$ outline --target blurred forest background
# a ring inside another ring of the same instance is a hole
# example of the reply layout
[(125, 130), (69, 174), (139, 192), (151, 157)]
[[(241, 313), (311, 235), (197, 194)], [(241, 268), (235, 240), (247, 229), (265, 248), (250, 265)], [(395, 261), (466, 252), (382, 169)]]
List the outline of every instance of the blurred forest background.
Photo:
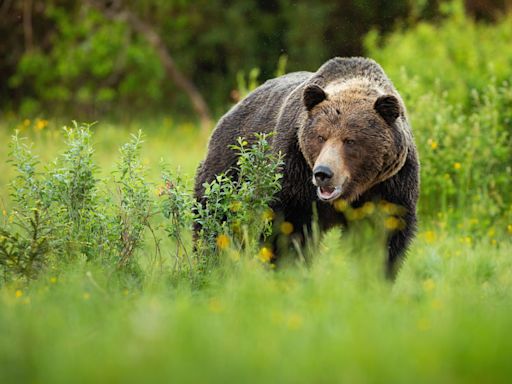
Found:
[[(123, 119), (163, 112), (188, 119), (192, 116), (198, 117), (204, 122), (219, 116), (230, 104), (238, 99), (245, 82), (263, 81), (276, 75), (278, 63), (288, 71), (313, 70), (333, 56), (365, 55), (369, 53), (364, 44), (365, 36), (372, 30), (382, 41), (389, 32), (410, 29), (422, 22), (440, 23), (449, 8), (438, 1), (414, 0), (361, 0), (343, 1), (313, 0), (196, 0), (101, 1), (37, 0), (1, 0), (0, 8), (0, 108), (24, 118), (38, 115), (93, 120), (110, 117)], [(494, 23), (512, 4), (511, 0), (469, 0), (464, 3), (466, 13), (473, 18), (486, 23)]]

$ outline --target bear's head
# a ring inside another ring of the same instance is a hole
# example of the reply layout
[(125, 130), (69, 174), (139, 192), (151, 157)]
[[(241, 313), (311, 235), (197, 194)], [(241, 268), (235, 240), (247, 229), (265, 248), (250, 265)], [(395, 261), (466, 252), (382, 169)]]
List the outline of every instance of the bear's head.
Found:
[(358, 81), (328, 86), (324, 89), (316, 84), (307, 85), (303, 93), (303, 100), (307, 113), (306, 123), (300, 127), (298, 134), (300, 148), (313, 173), (312, 182), (317, 188), (317, 195), (321, 201), (332, 202), (340, 198), (351, 202), (373, 186), (394, 175), (403, 166), (407, 154), (407, 150), (404, 109), (397, 95), (384, 93), (367, 81)]

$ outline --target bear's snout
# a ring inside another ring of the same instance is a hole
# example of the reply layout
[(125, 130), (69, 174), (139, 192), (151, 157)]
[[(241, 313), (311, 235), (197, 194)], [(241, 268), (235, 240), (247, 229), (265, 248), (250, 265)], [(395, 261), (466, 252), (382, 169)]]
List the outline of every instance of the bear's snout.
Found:
[(333, 139), (326, 142), (320, 152), (314, 163), (313, 170), (313, 176), (312, 181), (315, 186), (318, 187), (318, 196), (325, 201), (332, 201), (339, 197), (343, 190), (345, 184), (349, 178), (349, 173), (345, 163), (342, 158), (342, 148), (338, 140)]
[(343, 186), (348, 177), (342, 176), (334, 177), (335, 175), (329, 166), (323, 165), (317, 165), (313, 170), (313, 183), (317, 188), (317, 194), (320, 200), (327, 202), (331, 202), (339, 198), (343, 191)]
[(321, 165), (314, 168), (313, 172), (315, 180), (317, 186), (323, 186), (328, 184), (333, 175), (333, 173), (330, 168), (326, 166)]

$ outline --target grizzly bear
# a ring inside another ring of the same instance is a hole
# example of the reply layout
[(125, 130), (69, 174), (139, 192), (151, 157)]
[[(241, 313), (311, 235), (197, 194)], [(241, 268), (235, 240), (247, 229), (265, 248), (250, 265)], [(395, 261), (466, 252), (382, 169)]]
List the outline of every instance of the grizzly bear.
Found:
[(302, 240), (311, 228), (315, 208), (320, 229), (324, 231), (338, 224), (345, 226), (349, 224), (343, 212), (335, 208), (340, 198), (355, 209), (368, 202), (382, 200), (398, 205), (403, 209), (400, 229), (390, 232), (387, 242), (386, 272), (389, 277), (394, 277), (416, 229), (416, 207), (419, 191), (419, 162), (404, 103), (397, 91), (380, 66), (371, 59), (356, 57), (351, 58), (335, 58), (328, 61), (315, 72), (295, 72), (267, 81), (242, 100), (220, 119), (209, 141), (206, 159), (199, 165), (195, 182), (195, 196), (198, 201), (203, 201), (204, 183), (212, 181), (216, 175), (225, 172), (236, 165), (237, 154), (229, 148), (240, 137), (248, 138), (258, 132), (273, 133), (271, 140), (272, 149), (284, 155), (282, 187), (271, 208), (293, 226), (295, 235)]

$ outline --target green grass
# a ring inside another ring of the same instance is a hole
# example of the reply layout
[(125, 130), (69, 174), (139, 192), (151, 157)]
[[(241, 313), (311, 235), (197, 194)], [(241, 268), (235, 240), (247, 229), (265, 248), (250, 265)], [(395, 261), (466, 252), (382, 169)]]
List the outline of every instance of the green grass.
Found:
[[(142, 289), (131, 287), (91, 265), (79, 263), (63, 271), (50, 271), (28, 287), (4, 286), (0, 296), (0, 363), (3, 382), (137, 382), (144, 381), (213, 382), (389, 382), (506, 382), (512, 373), (509, 362), (512, 346), (509, 330), (512, 322), (512, 263), (509, 244), (504, 243), (492, 248), (483, 243), (468, 245), (451, 236), (444, 236), (433, 243), (418, 239), (396, 283), (392, 285), (364, 271), (361, 261), (351, 255), (346, 241), (339, 241), (332, 232), (324, 242), (311, 267), (292, 266), (276, 271), (268, 271), (248, 255), (237, 263), (230, 263), (211, 278), (209, 286), (199, 291), (191, 290), (186, 284), (170, 285), (165, 280), (166, 274), (155, 272), (147, 278)], [(359, 255), (375, 261), (375, 254)]]
[[(163, 263), (152, 263), (155, 252), (149, 240), (139, 254), (143, 271), (142, 280), (135, 280), (81, 259), (49, 269), (33, 282), (14, 281), (0, 288), (0, 382), (221, 382), (431, 382), (507, 382), (512, 374), (510, 359), (512, 352), (512, 258), (511, 234), (504, 230), (482, 236), (464, 224), (448, 226), (448, 217), (421, 221), (419, 234), (395, 283), (386, 282), (381, 277), (381, 249), (373, 246), (372, 237), (364, 230), (360, 236), (340, 236), (338, 231), (331, 231), (315, 249), (311, 266), (293, 263), (274, 270), (258, 261), (257, 255), (225, 253), (224, 261), (200, 289), (192, 287), (186, 278), (173, 278), (171, 256), (163, 251)], [(155, 123), (148, 126), (119, 127), (99, 125), (95, 137), (97, 162), (107, 174), (118, 155), (113, 149), (128, 139), (128, 132), (143, 128), (147, 132), (143, 157), (150, 165), (150, 179), (156, 182), (159, 176), (158, 163), (162, 157), (174, 167), (181, 165), (183, 174), (191, 178), (207, 143), (192, 127), (161, 128)], [(50, 128), (38, 133), (29, 132), (44, 159), (52, 159), (63, 144), (58, 130)], [(8, 208), (5, 183), (13, 174), (5, 162), (5, 152), (0, 152), (2, 192)], [(9, 133), (7, 129), (0, 131), (1, 140), (6, 143)]]

